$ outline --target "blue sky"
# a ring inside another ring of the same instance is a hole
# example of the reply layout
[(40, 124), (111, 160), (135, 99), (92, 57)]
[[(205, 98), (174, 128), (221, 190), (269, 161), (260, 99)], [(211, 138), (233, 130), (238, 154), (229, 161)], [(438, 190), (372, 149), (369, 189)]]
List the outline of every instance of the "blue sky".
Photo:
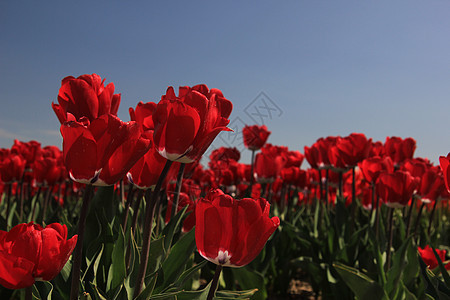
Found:
[[(58, 121), (51, 108), (51, 102), (55, 101), (61, 81), (65, 76), (97, 73), (108, 82), (114, 82), (117, 93), (123, 94), (118, 116), (129, 121), (128, 108), (142, 101), (158, 101), (168, 86), (192, 85), (202, 83), (222, 90), (225, 96), (234, 103), (231, 119), (237, 133), (233, 136), (222, 133), (214, 144), (235, 146), (242, 150), (239, 128), (244, 124), (265, 123), (272, 132), (269, 142), (302, 151), (320, 137), (361, 132), (374, 139), (384, 141), (387, 136), (414, 137), (417, 141), (416, 156), (426, 157), (435, 162), (450, 151), (450, 139), (447, 117), (450, 110), (450, 1), (389, 1), (314, 1), (308, 0), (282, 1), (53, 1), (0, 1), (0, 121), (0, 147), (10, 147), (15, 137), (24, 141), (34, 139), (45, 145), (62, 145)], [(258, 109), (263, 118), (252, 115)], [(244, 153), (243, 160), (249, 162), (248, 153)]]

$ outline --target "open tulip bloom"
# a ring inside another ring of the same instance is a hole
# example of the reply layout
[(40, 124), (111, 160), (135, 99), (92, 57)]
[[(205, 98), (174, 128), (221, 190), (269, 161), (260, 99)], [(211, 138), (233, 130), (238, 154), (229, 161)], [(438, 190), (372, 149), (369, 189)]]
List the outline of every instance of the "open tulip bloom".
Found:
[(77, 182), (96, 185), (113, 185), (125, 176), (128, 171), (149, 149), (151, 145), (151, 139), (146, 137), (141, 131), (139, 125), (135, 122), (123, 122), (118, 118), (112, 115), (104, 115), (90, 122), (85, 120), (87, 124), (73, 121), (64, 123), (61, 127), (61, 133), (63, 137), (63, 152), (65, 165), (72, 179)]
[(190, 163), (200, 158), (218, 134), (222, 131), (231, 131), (227, 127), (232, 109), (232, 103), (224, 97), (221, 91), (217, 89), (211, 89), (210, 91), (206, 85), (197, 85), (191, 88), (189, 87), (180, 87), (178, 97), (176, 96), (172, 87), (168, 88), (166, 93), (158, 104), (156, 110), (153, 114), (153, 120), (155, 128), (154, 137), (156, 148), (161, 155), (169, 160), (176, 161), (183, 163)]
[(73, 236), (71, 239), (67, 240), (67, 230), (66, 225), (62, 225), (58, 223), (49, 224), (44, 228), (32, 222), (27, 224), (23, 223), (14, 227), (8, 232), (0, 230), (0, 284), (9, 289), (19, 289), (32, 286), (36, 280), (48, 281), (56, 277), (64, 266), (69, 258), (77, 242), (77, 235)]
[(280, 222), (278, 217), (269, 217), (270, 204), (263, 198), (256, 199), (248, 198), (240, 200), (234, 199), (220, 190), (216, 189), (209, 192), (205, 199), (200, 199), (197, 203), (195, 214), (196, 214), (196, 224), (195, 233), (197, 248), (201, 256), (210, 261), (218, 265), (236, 267), (241, 267), (246, 265), (252, 261), (260, 252), (268, 239), (278, 227)]

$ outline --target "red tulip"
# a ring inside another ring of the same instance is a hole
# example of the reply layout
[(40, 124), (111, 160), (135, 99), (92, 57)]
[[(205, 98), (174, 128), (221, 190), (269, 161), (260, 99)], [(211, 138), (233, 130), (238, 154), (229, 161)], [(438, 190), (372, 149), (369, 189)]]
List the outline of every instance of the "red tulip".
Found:
[(36, 160), (33, 166), (33, 174), (37, 184), (45, 186), (50, 186), (60, 182), (63, 177), (64, 173), (64, 168), (60, 159), (49, 157), (43, 157), (43, 158)]
[(280, 222), (278, 217), (269, 217), (270, 204), (263, 198), (256, 199), (246, 198), (241, 200), (237, 200), (219, 190), (213, 190), (208, 193), (205, 199), (200, 199), (197, 203), (195, 212), (196, 216), (196, 224), (195, 233), (197, 248), (200, 254), (206, 259), (216, 264), (226, 266), (237, 267), (241, 267), (251, 262), (260, 252), (268, 239), (278, 227)]
[(366, 159), (359, 163), (359, 167), (363, 175), (365, 180), (371, 183), (375, 183), (377, 179), (379, 174), (383, 171), (392, 172), (394, 171), (394, 166), (392, 161), (390, 157), (386, 156), (387, 157), (383, 157), (373, 156), (375, 157), (370, 157)]
[(27, 224), (23, 223), (14, 227), (8, 232), (0, 231), (0, 284), (9, 289), (19, 289), (28, 287), (34, 284), (35, 280), (41, 280), (48, 281), (53, 279), (58, 274), (64, 266), (69, 258), (77, 242), (77, 234), (67, 241), (67, 230), (66, 225), (55, 223), (48, 225), (44, 228), (31, 222)]
[(139, 125), (140, 123), (141, 128), (143, 131), (148, 130), (154, 130), (154, 124), (152, 115), (156, 109), (156, 103), (152, 102), (143, 103), (142, 101), (137, 104), (136, 109), (134, 109), (130, 107), (129, 110), (131, 121), (136, 121)]
[(149, 150), (134, 164), (127, 174), (128, 180), (134, 184), (137, 187), (141, 189), (145, 189), (149, 188), (154, 189), (161, 173), (165, 165), (166, 160), (159, 154), (153, 146), (153, 138), (152, 134), (149, 134), (148, 137), (151, 141), (151, 145)]
[(409, 158), (413, 158), (414, 152), (416, 148), (416, 141), (412, 138), (407, 138), (403, 139), (399, 137), (387, 137), (385, 143), (385, 153), (393, 159), (394, 165), (399, 166), (404, 160)]
[(273, 182), (280, 174), (282, 169), (286, 164), (288, 160), (286, 153), (288, 152), (288, 148), (283, 146), (274, 146), (270, 144), (266, 144), (262, 149), (261, 147), (261, 152), (257, 154), (255, 158), (254, 169), (254, 173), (258, 182), (262, 183)]
[(330, 166), (330, 163), (328, 153), (331, 146), (335, 144), (338, 137), (329, 136), (325, 138), (320, 138), (310, 147), (304, 147), (305, 156), (309, 164), (314, 168), (321, 168)]
[(19, 181), (22, 179), (25, 169), (26, 164), (26, 160), (20, 155), (11, 153), (5, 158), (0, 162), (0, 177), (2, 181), (6, 183), (10, 183), (14, 181)]
[(118, 118), (112, 115), (104, 115), (86, 124), (72, 121), (64, 123), (61, 127), (61, 133), (63, 137), (63, 151), (64, 163), (72, 179), (78, 182), (97, 185), (112, 185), (124, 177), (129, 170), (149, 149), (151, 145), (151, 141), (147, 134), (141, 132), (138, 124), (134, 122), (123, 122)]
[(166, 93), (158, 104), (153, 115), (154, 127), (155, 125), (154, 138), (156, 148), (161, 155), (169, 160), (176, 161), (183, 163), (190, 163), (201, 158), (201, 157), (218, 134), (223, 130), (230, 131), (227, 127), (232, 108), (232, 103), (224, 97), (221, 91), (217, 89), (211, 89), (210, 91), (206, 85), (198, 85), (191, 88), (187, 87), (180, 87), (178, 97), (176, 96), (172, 87), (168, 88)]
[(353, 133), (348, 136), (343, 138), (338, 138), (333, 146), (329, 148), (328, 156), (331, 164), (335, 167), (340, 168), (355, 167), (357, 163), (368, 157), (371, 145), (371, 139), (367, 140), (366, 135), (359, 133)]
[(264, 125), (260, 126), (256, 125), (250, 126), (246, 125), (242, 130), (244, 143), (245, 147), (253, 151), (258, 150), (262, 147), (263, 147), (267, 140), (271, 132), (266, 129), (268, 128)]
[(420, 179), (420, 184), (417, 193), (421, 196), (421, 200), (424, 202), (429, 203), (437, 200), (439, 196), (445, 188), (444, 183), (443, 177), (442, 173), (434, 167), (430, 167), (423, 175)]
[(450, 192), (450, 167), (449, 169), (450, 161), (450, 153), (446, 156), (448, 157), (441, 156), (439, 157), (440, 165), (441, 168), (443, 173), (444, 179), (445, 184), (448, 191)]
[(14, 139), (14, 144), (11, 148), (11, 153), (21, 155), (26, 161), (26, 169), (29, 169), (36, 159), (40, 158), (42, 154), (41, 144), (40, 143), (36, 141), (22, 142), (16, 139), (15, 141)]
[(58, 99), (59, 105), (52, 102), (52, 106), (61, 124), (67, 121), (79, 121), (83, 116), (91, 121), (103, 115), (110, 114), (117, 115), (118, 108), (120, 103), (121, 94), (114, 94), (114, 83), (109, 83), (105, 88), (104, 82), (99, 75), (95, 74), (89, 75), (82, 75), (77, 78), (70, 76), (64, 78), (58, 95)]
[[(428, 245), (427, 244), (424, 248), (418, 247), (418, 251), (422, 259), (427, 266), (432, 270), (438, 267), (438, 262), (432, 248)], [(445, 259), (446, 254), (446, 250), (442, 250), (436, 249), (435, 250), (439, 257), (442, 262), (443, 262), (447, 259)], [(447, 270), (450, 269), (450, 264), (446, 264), (445, 267)]]
[(414, 191), (418, 185), (418, 180), (409, 174), (409, 172), (400, 171), (396, 171), (392, 173), (384, 172), (380, 173), (376, 183), (376, 188), (377, 194), (380, 198), (388, 207), (397, 208), (401, 208), (408, 204), (408, 203), (411, 198)]
[(223, 161), (227, 163), (230, 161), (235, 161), (235, 162), (239, 161), (240, 157), (240, 152), (237, 148), (233, 147), (221, 147), (217, 149), (216, 149), (211, 152), (210, 158), (210, 162), (214, 163), (215, 162), (219, 161)]

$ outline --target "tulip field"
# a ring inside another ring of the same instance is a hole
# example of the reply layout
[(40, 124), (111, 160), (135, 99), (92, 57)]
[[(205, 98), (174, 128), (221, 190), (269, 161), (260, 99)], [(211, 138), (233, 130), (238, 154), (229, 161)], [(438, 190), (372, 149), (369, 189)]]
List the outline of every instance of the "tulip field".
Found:
[(0, 149), (0, 299), (274, 299), (450, 299), (449, 248), (450, 155), (439, 157), (439, 166), (427, 159), (415, 156), (416, 142), (412, 137), (387, 136), (384, 141), (375, 141), (361, 133), (338, 136), (319, 137), (315, 143), (298, 150), (268, 143), (271, 132), (265, 125), (246, 124), (240, 138), (251, 155), (250, 161), (240, 161), (241, 153), (237, 148), (221, 147), (205, 154), (217, 136), (228, 128), (233, 105), (221, 90), (201, 84), (192, 87), (168, 88), (158, 102), (139, 103), (129, 109), (129, 121), (117, 117), (121, 96), (97, 74), (63, 78), (55, 103), (49, 103), (61, 125), (62, 147), (41, 145), (38, 141), (15, 141), (11, 147)]

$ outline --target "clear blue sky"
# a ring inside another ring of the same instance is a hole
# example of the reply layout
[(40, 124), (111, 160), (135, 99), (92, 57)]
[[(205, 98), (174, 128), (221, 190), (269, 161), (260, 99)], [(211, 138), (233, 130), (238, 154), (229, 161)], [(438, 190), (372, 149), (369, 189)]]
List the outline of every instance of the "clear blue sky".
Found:
[[(0, 147), (10, 147), (15, 137), (24, 141), (34, 139), (45, 145), (62, 145), (58, 121), (51, 108), (51, 102), (55, 101), (62, 77), (96, 73), (116, 85), (116, 92), (123, 94), (118, 117), (129, 121), (128, 108), (142, 101), (158, 101), (168, 86), (191, 85), (202, 83), (222, 90), (225, 96), (233, 102), (234, 108), (231, 118), (237, 130), (244, 123), (264, 122), (272, 132), (269, 142), (303, 152), (303, 146), (312, 144), (317, 138), (332, 135), (344, 136), (354, 132), (361, 132), (374, 139), (384, 141), (386, 136), (414, 137), (417, 141), (416, 156), (426, 157), (435, 162), (450, 151), (450, 133), (448, 118), (450, 107), (450, 3), (446, 0), (354, 1), (297, 0), (274, 1), (20, 1), (5, 0), (0, 3)], [(226, 143), (240, 147), (241, 140), (222, 134), (215, 146)], [(266, 113), (267, 117), (251, 119), (251, 112), (258, 108), (261, 114)], [(262, 107), (262, 101), (272, 105), (271, 117)], [(262, 91), (270, 100), (258, 96)]]

